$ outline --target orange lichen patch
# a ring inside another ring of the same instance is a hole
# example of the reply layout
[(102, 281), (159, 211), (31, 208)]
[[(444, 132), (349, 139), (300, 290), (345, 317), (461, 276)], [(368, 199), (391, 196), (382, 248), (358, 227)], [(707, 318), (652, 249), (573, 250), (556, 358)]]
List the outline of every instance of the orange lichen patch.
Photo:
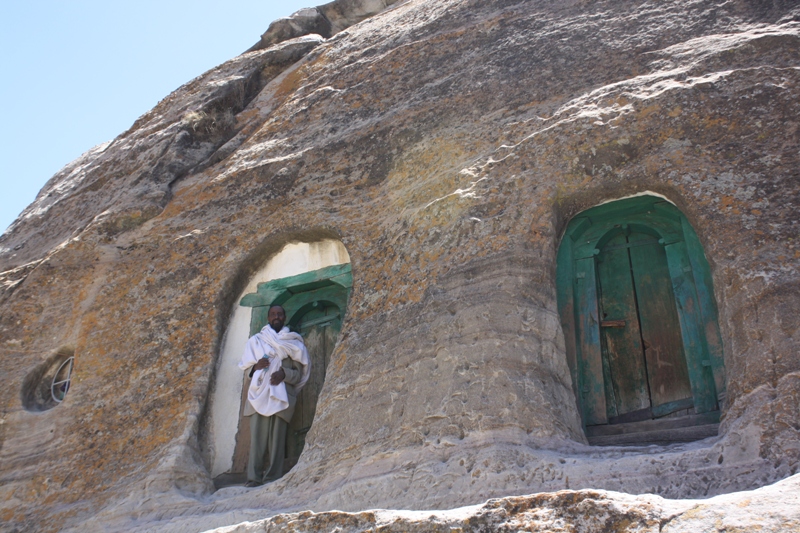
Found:
[(312, 62), (304, 64), (299, 68), (292, 71), (282, 79), (275, 91), (275, 98), (278, 100), (283, 100), (303, 86), (305, 81), (312, 78), (330, 64), (331, 60), (328, 56), (329, 52), (323, 52), (315, 58)]
[(337, 356), (331, 359), (330, 364), (334, 371), (338, 373), (342, 372), (346, 365), (348, 357), (348, 354), (346, 350), (340, 350), (337, 352)]
[(615, 96), (613, 101), (616, 105), (620, 107), (624, 107), (628, 105), (631, 101), (627, 96), (623, 95), (619, 95)]
[(651, 115), (657, 113), (661, 113), (662, 109), (661, 105), (657, 104), (652, 104), (647, 106), (640, 109), (637, 114), (640, 119), (646, 119)]
[(199, 184), (180, 190), (173, 199), (167, 206), (160, 216), (164, 220), (168, 219), (185, 212), (189, 208), (193, 208), (210, 203), (219, 198), (221, 184), (211, 181), (211, 175), (209, 179)]
[[(238, 114), (236, 130), (248, 140), (225, 160), (177, 182), (161, 214), (112, 237), (94, 235), (90, 227), (54, 268), (43, 265), (16, 288), (0, 319), (0, 331), (19, 344), (5, 352), (3, 372), (16, 377), (40, 352), (68, 341), (76, 346), (76, 384), (56, 431), (60, 435), (39, 470), (67, 469), (73, 477), (25, 483), (28, 510), (44, 505), (65, 517), (63, 502), (84, 500), (87, 514), (99, 511), (105, 499), (121, 497), (133, 481), (145, 481), (168, 452), (181, 445), (207, 400), (219, 344), (238, 279), (263, 259), (258, 252), (274, 235), (317, 227), (340, 233), (353, 261), (354, 287), (337, 356), (331, 359), (328, 391), (358, 388), (346, 366), (373, 365), (375, 352), (425, 365), (427, 352), (414, 361), (415, 345), (390, 343), (372, 331), (379, 318), (384, 332), (403, 331), (410, 321), (449, 321), (448, 303), (478, 306), (482, 294), (465, 284), (448, 293), (460, 277), (490, 280), (482, 290), (493, 290), (495, 271), (502, 297), (520, 306), (552, 304), (553, 255), (562, 227), (575, 213), (600, 201), (652, 189), (689, 208), (725, 284), (719, 290), (727, 299), (720, 312), (729, 313), (745, 297), (759, 306), (759, 285), (742, 279), (742, 270), (756, 271), (760, 252), (774, 264), (800, 258), (800, 250), (786, 248), (774, 209), (788, 209), (775, 192), (763, 193), (767, 211), (715, 179), (732, 170), (747, 185), (780, 192), (783, 163), (775, 162), (766, 173), (741, 145), (759, 154), (780, 153), (775, 136), (748, 133), (745, 112), (776, 123), (782, 118), (775, 99), (747, 110), (740, 98), (721, 98), (720, 86), (675, 89), (633, 100), (623, 94), (633, 73), (650, 74), (652, 58), (636, 53), (595, 54), (586, 64), (592, 75), (566, 80), (564, 66), (551, 62), (551, 49), (580, 67), (581, 46), (564, 55), (558, 41), (547, 42), (547, 13), (527, 16), (525, 3), (497, 7), (488, 2), (463, 10), (453, 1), (444, 10), (457, 16), (456, 25), (431, 14), (435, 27), (383, 28), (393, 37), (369, 36), (369, 23), (328, 41), (271, 86), (259, 96), (269, 107)], [(346, 450), (356, 462), (371, 453), (360, 439), (344, 435), (339, 426), (361, 428), (360, 424), (329, 395), (319, 407), (323, 421), (308, 438), (322, 436), (326, 446), (316, 448), (319, 488), (326, 483), (324, 459)], [(611, 125), (580, 118), (551, 129), (554, 112), (579, 95), (592, 95), (598, 84), (621, 83), (596, 106), (632, 106)], [(748, 382), (730, 397), (758, 386), (759, 357), (749, 346), (778, 339), (761, 315), (758, 334), (751, 338), (747, 318), (725, 317), (726, 324), (743, 324), (741, 338), (730, 341), (748, 369), (732, 368), (731, 376), (747, 375)], [(386, 419), (393, 430), (374, 445), (389, 453), (420, 432), (408, 405), (404, 421)], [(492, 265), (521, 253), (528, 261), (512, 283), (543, 285), (520, 298)], [(95, 172), (95, 194), (115, 185), (119, 201), (139, 193), (114, 184), (139, 168), (116, 163), (112, 171)], [(547, 427), (547, 412), (520, 415), (487, 400), (477, 414)], [(452, 332), (437, 330), (429, 334), (464, 361), (474, 356), (467, 344), (446, 345)], [(428, 375), (438, 383), (429, 396), (458, 385), (443, 368)], [(377, 397), (394, 385), (385, 375), (364, 373)], [(561, 494), (517, 506), (556, 502), (560, 508), (582, 502), (578, 496)], [(3, 409), (17, 409), (18, 390), (3, 390)], [(120, 225), (139, 223), (145, 210), (137, 203)], [(282, 190), (275, 176), (284, 167), (298, 175)], [(419, 10), (417, 21), (439, 4), (420, 2), (402, 9)], [(758, 254), (737, 252), (741, 243), (759, 242)], [(536, 61), (520, 61), (514, 50), (527, 48)], [(527, 392), (548, 378), (543, 374), (525, 382)], [(53, 212), (69, 213), (70, 192)], [(623, 517), (606, 529), (631, 528)], [(764, 217), (753, 225), (735, 213)], [(164, 521), (184, 510), (163, 509)], [(183, 95), (159, 103), (163, 112)], [(23, 519), (4, 510), (1, 521)], [(537, 402), (518, 401), (520, 413)], [(112, 157), (122, 142), (116, 142), (103, 157)], [(538, 65), (561, 70), (548, 76)], [(142, 154), (143, 141), (128, 152)], [(616, 33), (596, 33), (600, 42)], [(625, 158), (609, 158), (626, 147)]]
[(727, 129), (731, 129), (732, 124), (727, 118), (719, 116), (712, 116), (702, 115), (697, 117), (696, 121), (703, 129), (708, 130), (713, 130), (721, 128)]
[(682, 108), (680, 106), (676, 106), (667, 113), (667, 115), (671, 118), (675, 118), (681, 115), (683, 112)]

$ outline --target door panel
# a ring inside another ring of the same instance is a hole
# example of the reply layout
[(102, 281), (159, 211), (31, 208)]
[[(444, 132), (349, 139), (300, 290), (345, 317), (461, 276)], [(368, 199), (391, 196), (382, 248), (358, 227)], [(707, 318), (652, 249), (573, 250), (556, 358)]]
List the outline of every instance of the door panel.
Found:
[(669, 264), (670, 274), (672, 279), (676, 297), (682, 303), (678, 313), (681, 326), (684, 350), (689, 357), (687, 362), (694, 401), (695, 413), (703, 413), (718, 409), (713, 378), (709, 368), (705, 364), (711, 365), (705, 338), (700, 311), (700, 307), (697, 303), (697, 296), (691, 267), (685, 243), (678, 242), (665, 246), (665, 252), (670, 259)]
[(620, 233), (604, 245), (597, 264), (600, 295), (601, 325), (608, 400), (614, 404), (608, 409), (610, 422), (627, 421), (631, 416), (641, 419), (667, 415), (674, 410), (684, 409), (692, 406), (692, 393), (683, 345), (683, 341), (666, 254), (662, 245), (651, 235), (636, 232)]
[(635, 233), (630, 235), (629, 242), (650, 242), (648, 245), (630, 247), (631, 261), (639, 309), (642, 336), (644, 343), (652, 405), (654, 408), (668, 403), (691, 398), (692, 394), (675, 301), (664, 248), (650, 236)]
[(577, 316), (576, 329), (578, 336), (576, 345), (580, 354), (578, 372), (580, 381), (584, 419), (587, 425), (608, 423), (607, 405), (610, 405), (606, 398), (607, 391), (604, 378), (604, 366), (599, 329), (598, 303), (595, 261), (593, 257), (575, 260), (576, 275), (574, 292), (577, 302), (577, 308), (588, 311)]
[(648, 408), (650, 405), (636, 303), (626, 238), (624, 234), (618, 234), (607, 243), (598, 261), (598, 274), (600, 289), (601, 329), (604, 357), (607, 361), (613, 389), (616, 411), (612, 416), (618, 416), (635, 411)]

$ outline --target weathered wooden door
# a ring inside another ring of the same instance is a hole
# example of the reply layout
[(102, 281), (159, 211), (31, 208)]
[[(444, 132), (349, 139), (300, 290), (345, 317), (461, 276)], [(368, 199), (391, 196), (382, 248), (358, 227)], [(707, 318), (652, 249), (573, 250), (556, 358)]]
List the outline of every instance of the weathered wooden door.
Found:
[(662, 416), (693, 407), (692, 392), (684, 350), (679, 320), (664, 246), (653, 235), (620, 230), (603, 245), (597, 258), (597, 272), (603, 368), (608, 419), (610, 423), (641, 420)]
[(341, 310), (329, 302), (319, 302), (316, 306), (302, 315), (295, 328), (303, 336), (311, 361), (311, 373), (308, 381), (298, 396), (295, 412), (288, 429), (285, 468), (286, 472), (295, 465), (305, 445), (305, 435), (310, 430), (316, 411), (317, 402), (323, 385), (327, 369), (341, 326)]
[(672, 204), (664, 199), (645, 194), (598, 205), (581, 213), (569, 222), (558, 251), (557, 286), (560, 318), (565, 337), (567, 360), (572, 375), (577, 404), (587, 428), (668, 416), (697, 415), (718, 411), (725, 400), (724, 360), (711, 274), (700, 240), (685, 216)]

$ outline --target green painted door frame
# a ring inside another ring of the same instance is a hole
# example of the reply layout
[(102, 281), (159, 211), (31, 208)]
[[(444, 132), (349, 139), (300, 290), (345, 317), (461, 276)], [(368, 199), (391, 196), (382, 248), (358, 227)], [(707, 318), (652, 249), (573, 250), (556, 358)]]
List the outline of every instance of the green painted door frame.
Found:
[[(674, 297), (695, 412), (702, 413), (718, 409), (725, 392), (725, 378), (723, 356), (710, 270), (698, 238), (685, 216), (672, 204), (659, 197), (644, 195), (597, 206), (581, 213), (570, 221), (559, 248), (557, 263), (557, 292), (559, 309), (577, 401), (586, 426), (608, 423), (614, 412), (610, 397), (608, 362), (604, 355), (605, 338), (601, 332), (600, 295), (600, 281), (598, 277), (598, 257), (612, 239), (622, 232), (651, 235), (663, 249), (667, 264), (671, 291)], [(609, 276), (607, 267), (604, 276)]]

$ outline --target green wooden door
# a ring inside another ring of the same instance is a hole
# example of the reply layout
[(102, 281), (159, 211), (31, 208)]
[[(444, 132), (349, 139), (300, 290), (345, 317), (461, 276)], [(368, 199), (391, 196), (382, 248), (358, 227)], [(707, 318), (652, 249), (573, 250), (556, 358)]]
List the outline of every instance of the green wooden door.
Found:
[(311, 373), (308, 381), (298, 396), (295, 413), (288, 427), (285, 468), (286, 472), (295, 465), (305, 445), (305, 436), (310, 429), (315, 415), (318, 398), (323, 385), (327, 369), (341, 326), (341, 311), (337, 306), (329, 302), (318, 302), (316, 306), (302, 314), (293, 328), (303, 336), (311, 361)]
[(723, 354), (710, 268), (697, 235), (686, 218), (673, 204), (655, 196), (642, 195), (594, 206), (569, 221), (558, 252), (557, 291), (560, 318), (565, 336), (567, 357), (577, 401), (585, 427), (673, 415), (700, 413), (718, 410), (725, 400), (725, 378)]
[(683, 345), (679, 320), (665, 251), (657, 238), (646, 233), (619, 231), (604, 243), (597, 258), (597, 269), (604, 381), (608, 421), (612, 423), (639, 420), (666, 415), (693, 406), (692, 393)]

